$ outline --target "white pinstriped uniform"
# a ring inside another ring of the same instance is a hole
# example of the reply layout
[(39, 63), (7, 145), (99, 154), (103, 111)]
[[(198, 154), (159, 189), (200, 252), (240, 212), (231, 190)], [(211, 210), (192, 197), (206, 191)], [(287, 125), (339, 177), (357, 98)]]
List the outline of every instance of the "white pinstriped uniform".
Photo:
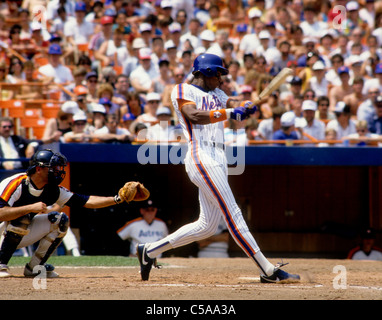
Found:
[[(184, 134), (190, 143), (195, 143), (203, 144), (200, 142), (204, 141), (220, 143), (224, 143), (224, 122), (218, 122), (207, 125), (196, 124), (192, 125), (186, 120), (180, 111), (177, 99), (181, 99), (193, 102), (198, 110), (206, 111), (224, 109), (228, 100), (228, 96), (220, 89), (218, 88), (210, 92), (205, 92), (200, 88), (193, 85), (185, 84), (179, 84), (173, 89), (171, 97), (172, 102)], [(224, 156), (219, 160), (223, 160)]]
[[(217, 229), (221, 215), (223, 215), (230, 233), (237, 243), (249, 257), (254, 257), (255, 253), (260, 250), (255, 240), (249, 231), (240, 209), (237, 204), (228, 182), (228, 170), (225, 152), (218, 144), (224, 144), (224, 137), (223, 133), (224, 125), (222, 121), (204, 125), (194, 125), (182, 115), (178, 103), (178, 99), (186, 100), (190, 103), (195, 103), (197, 109), (207, 111), (225, 108), (228, 97), (223, 91), (217, 88), (207, 93), (197, 86), (186, 84), (175, 85), (171, 98), (180, 123), (189, 142), (189, 147), (185, 159), (186, 170), (190, 179), (199, 189), (200, 215), (198, 220), (182, 227), (159, 242), (151, 244), (147, 249), (147, 253), (154, 252), (158, 253), (161, 246), (166, 247), (169, 242), (173, 248), (182, 246), (214, 235)], [(215, 146), (211, 145), (215, 141)]]

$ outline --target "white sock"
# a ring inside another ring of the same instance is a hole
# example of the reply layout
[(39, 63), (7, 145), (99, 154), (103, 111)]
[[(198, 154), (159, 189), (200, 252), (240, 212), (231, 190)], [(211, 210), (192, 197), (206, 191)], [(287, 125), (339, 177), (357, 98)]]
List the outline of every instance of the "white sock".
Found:
[(263, 255), (261, 251), (258, 251), (253, 257), (254, 260), (257, 265), (263, 274), (270, 276), (274, 273), (274, 270), (275, 266), (267, 260), (265, 256)]
[(172, 249), (172, 247), (169, 241), (167, 240), (162, 239), (156, 242), (146, 244), (147, 251), (146, 251), (148, 256), (153, 259), (155, 258), (164, 252), (168, 250)]
[(78, 257), (81, 256), (80, 252), (78, 248), (74, 248), (70, 251), (72, 251), (72, 256)]

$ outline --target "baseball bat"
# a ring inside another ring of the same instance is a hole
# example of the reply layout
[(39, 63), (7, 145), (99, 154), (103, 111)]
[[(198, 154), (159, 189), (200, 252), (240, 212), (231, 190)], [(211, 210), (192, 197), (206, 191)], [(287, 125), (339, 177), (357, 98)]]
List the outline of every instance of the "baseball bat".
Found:
[(277, 90), (286, 79), (289, 76), (293, 74), (293, 70), (289, 68), (283, 68), (272, 80), (266, 88), (260, 93), (258, 98), (253, 102), (257, 106), (262, 100), (263, 99), (269, 96), (273, 91)]

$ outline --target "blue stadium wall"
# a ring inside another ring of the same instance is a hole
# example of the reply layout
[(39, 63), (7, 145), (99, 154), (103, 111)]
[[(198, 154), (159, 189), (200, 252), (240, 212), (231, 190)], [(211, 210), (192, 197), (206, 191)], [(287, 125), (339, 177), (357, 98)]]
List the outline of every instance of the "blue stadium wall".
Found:
[[(378, 230), (378, 241), (381, 246), (382, 216), (382, 148), (370, 147), (326, 147), (322, 148), (303, 146), (252, 146), (238, 149), (228, 148), (227, 154), (234, 173), (240, 166), (239, 174), (229, 176), (230, 185), (245, 218), (259, 245), (268, 256), (345, 258), (349, 250), (357, 244), (359, 230), (368, 225)], [(171, 232), (186, 223), (196, 220), (199, 213), (198, 190), (189, 180), (181, 162), (188, 147), (173, 147), (143, 146), (124, 144), (61, 144), (60, 151), (68, 158), (70, 165), (70, 190), (79, 193), (101, 195), (114, 195), (126, 181), (137, 180), (145, 183), (160, 206), (159, 216), (167, 223)], [(129, 255), (128, 244), (118, 238), (116, 231), (128, 221), (139, 216), (138, 202), (97, 210), (83, 209), (70, 211), (72, 227), (80, 231), (81, 250), (85, 254), (96, 254)], [(183, 248), (169, 251), (166, 255), (185, 256), (197, 255), (197, 248), (194, 243)], [(231, 256), (243, 256), (242, 252), (231, 238), (230, 249)], [(13, 173), (1, 171), (2, 178)]]
[[(229, 176), (231, 187), (251, 230), (263, 251), (270, 256), (303, 256), (345, 258), (348, 251), (358, 242), (357, 234), (363, 227), (372, 226), (378, 231), (382, 230), (382, 207), (380, 197), (382, 185), (382, 148), (370, 147), (326, 147), (322, 148), (303, 146), (254, 146), (241, 149), (228, 148), (227, 154), (231, 162), (230, 168), (235, 169), (243, 164), (244, 171), (240, 174)], [(185, 155), (187, 147), (147, 146), (130, 145), (112, 144), (63, 144), (60, 151), (67, 156), (70, 163), (70, 186), (73, 191), (87, 194), (114, 195), (125, 181), (138, 180), (144, 183), (151, 191), (161, 208), (158, 216), (168, 223), (170, 231), (197, 219), (199, 211), (197, 188), (190, 182), (182, 164), (174, 164)], [(72, 226), (81, 230), (81, 246), (86, 254), (128, 254), (125, 244), (114, 233), (127, 221), (140, 215), (137, 203), (98, 210), (71, 211)], [(194, 244), (184, 248), (170, 251), (169, 255), (184, 256), (195, 255), (198, 247)], [(231, 256), (239, 256), (243, 253), (231, 240), (230, 251)]]

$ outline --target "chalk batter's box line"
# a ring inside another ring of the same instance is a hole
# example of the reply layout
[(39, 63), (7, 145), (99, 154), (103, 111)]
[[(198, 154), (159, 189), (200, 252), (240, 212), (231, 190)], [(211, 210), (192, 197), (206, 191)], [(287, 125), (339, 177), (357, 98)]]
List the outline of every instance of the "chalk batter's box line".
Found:
[[(149, 287), (197, 287), (204, 288), (202, 287), (209, 288), (213, 287), (228, 288), (259, 288), (263, 289), (268, 288), (272, 289), (275, 288), (308, 289), (321, 288), (328, 287), (321, 284), (314, 285), (308, 286), (310, 285), (293, 285), (283, 284), (279, 285), (271, 284), (272, 285), (266, 284), (261, 285), (257, 284), (236, 284), (232, 285), (216, 284), (187, 284), (176, 283), (172, 284), (145, 284), (142, 286)], [(349, 289), (368, 290), (373, 290), (382, 291), (382, 287), (359, 286), (355, 285), (350, 285), (345, 289), (340, 289), (343, 290)]]
[[(176, 283), (174, 284), (143, 284), (143, 286), (154, 287), (212, 287), (235, 288), (267, 288), (265, 287), (274, 288), (301, 288), (305, 289), (320, 288), (326, 287), (324, 285), (320, 284), (308, 286), (306, 285), (300, 285), (292, 284), (294, 285), (283, 284), (279, 285), (273, 284), (269, 285), (247, 284), (237, 284), (233, 285), (215, 284), (217, 285), (211, 284), (208, 285), (204, 284), (186, 284)], [(138, 266), (57, 266), (57, 269), (136, 269)], [(374, 286), (370, 286), (348, 285), (346, 289), (340, 289), (343, 290), (350, 289), (367, 290), (371, 290), (382, 291), (382, 287)], [(260, 277), (239, 277), (239, 279), (244, 280), (260, 281)], [(183, 266), (169, 265), (165, 268), (187, 268)], [(20, 268), (24, 268), (24, 266), (13, 266), (12, 268), (16, 269)]]

